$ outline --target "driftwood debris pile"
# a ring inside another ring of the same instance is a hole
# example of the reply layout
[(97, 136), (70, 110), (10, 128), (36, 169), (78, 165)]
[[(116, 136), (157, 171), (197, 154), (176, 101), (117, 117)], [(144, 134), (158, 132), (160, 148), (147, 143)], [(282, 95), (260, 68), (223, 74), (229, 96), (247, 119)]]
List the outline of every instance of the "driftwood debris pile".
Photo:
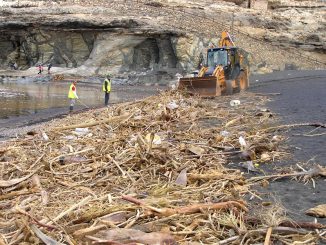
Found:
[[(237, 95), (242, 104), (232, 107), (229, 102), (233, 98), (225, 97), (207, 99), (185, 96), (180, 93), (171, 91), (139, 101), (125, 103), (91, 111), (54, 121), (41, 128), (39, 132), (31, 133), (27, 137), (6, 142), (0, 149), (0, 244), (166, 244), (268, 244), (272, 241), (289, 244), (294, 241), (314, 243), (323, 236), (321, 224), (298, 223), (287, 220), (281, 213), (259, 205), (259, 197), (251, 187), (257, 184), (266, 183), (271, 177), (249, 180), (245, 177), (249, 170), (256, 171), (260, 164), (285, 156), (279, 145), (283, 138), (266, 129), (274, 126), (272, 114), (263, 108), (266, 98), (245, 93)], [(260, 206), (265, 216), (254, 215)], [(231, 161), (235, 163), (226, 168)], [(256, 200), (253, 206), (252, 197)]]

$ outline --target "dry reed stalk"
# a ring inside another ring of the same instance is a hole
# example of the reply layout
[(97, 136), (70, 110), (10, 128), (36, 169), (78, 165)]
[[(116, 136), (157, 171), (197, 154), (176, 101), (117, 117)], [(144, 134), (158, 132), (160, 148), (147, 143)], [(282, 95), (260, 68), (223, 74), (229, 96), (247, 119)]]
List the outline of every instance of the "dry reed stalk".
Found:
[(34, 194), (32, 193), (37, 193), (38, 191), (34, 189), (34, 190), (23, 189), (18, 191), (14, 191), (1, 195), (0, 196), (0, 201), (12, 198), (13, 197), (21, 196), (25, 195)]
[(74, 125), (69, 125), (69, 126), (53, 128), (53, 130), (58, 130), (56, 131), (63, 130), (79, 128), (83, 128), (96, 126), (102, 124), (104, 124), (112, 122), (117, 122), (125, 120), (131, 116), (129, 115), (123, 115), (121, 116), (114, 117), (107, 119), (105, 119), (98, 121), (86, 123)]
[[(251, 94), (239, 94), (239, 99), (246, 102), (238, 108), (230, 108), (227, 96), (209, 100), (185, 96), (177, 92), (164, 92), (159, 95), (132, 103), (128, 102), (103, 109), (97, 109), (48, 123), (43, 128), (50, 140), (46, 142), (39, 133), (28, 139), (17, 139), (7, 143), (8, 147), (1, 153), (7, 163), (1, 165), (1, 178), (15, 181), (1, 187), (2, 195), (7, 195), (0, 200), (0, 207), (5, 207), (0, 215), (1, 222), (0, 233), (4, 234), (9, 243), (26, 242), (30, 234), (30, 226), (28, 222), (39, 222), (38, 226), (46, 225), (60, 227), (58, 230), (44, 229), (44, 234), (56, 241), (66, 236), (65, 243), (85, 245), (83, 240), (77, 237), (75, 242), (64, 233), (74, 224), (80, 224), (70, 229), (69, 234), (79, 230), (82, 237), (90, 233), (95, 237), (97, 233), (92, 234), (105, 225), (109, 228), (126, 227), (144, 229), (153, 232), (158, 232), (163, 228), (176, 235), (181, 235), (185, 240), (207, 244), (219, 240), (223, 242), (252, 239), (261, 243), (265, 241), (266, 229), (252, 237), (250, 232), (267, 226), (261, 222), (254, 226), (247, 224), (238, 210), (247, 210), (246, 206), (240, 201), (242, 196), (253, 193), (243, 174), (238, 169), (227, 169), (223, 166), (229, 162), (229, 157), (236, 157), (239, 153), (239, 132), (246, 137), (251, 150), (256, 153), (258, 160), (263, 151), (277, 158), (283, 157), (277, 142), (272, 142), (273, 134), (263, 130), (274, 123), (272, 117), (256, 116), (257, 112), (252, 109), (252, 102), (259, 107), (265, 103), (265, 97), (251, 98)], [(103, 216), (120, 211), (128, 212), (128, 217), (114, 222), (102, 220)], [(174, 183), (183, 168), (187, 168), (186, 175), (188, 181), (181, 186)], [(142, 207), (124, 204), (120, 197), (124, 195), (138, 197), (133, 201)], [(87, 134), (81, 135), (69, 129), (86, 125), (90, 127)], [(45, 171), (37, 171), (37, 176), (30, 182), (31, 170), (40, 163)], [(41, 198), (39, 193), (24, 193), (23, 190), (32, 190), (35, 185), (40, 193), (48, 195)], [(191, 145), (195, 149), (201, 148), (204, 153), (195, 154), (188, 150)], [(179, 106), (175, 109), (168, 109), (166, 105), (173, 101)], [(154, 135), (159, 135), (162, 143), (155, 145), (153, 139)], [(21, 214), (13, 212), (15, 204), (22, 210)], [(229, 240), (231, 230), (239, 232)], [(287, 232), (291, 234), (301, 234), (295, 229)], [(229, 132), (228, 136), (221, 136), (221, 130)], [(272, 234), (273, 238), (279, 234), (277, 230)], [(149, 133), (151, 137), (148, 142), (145, 138)], [(242, 232), (247, 230), (248, 235), (244, 237)], [(66, 161), (58, 161), (62, 157), (66, 157)], [(80, 125), (81, 121), (91, 123)], [(145, 203), (139, 199), (146, 199)]]
[(42, 167), (43, 166), (39, 167), (31, 173), (26, 176), (21, 178), (13, 179), (5, 181), (4, 180), (0, 180), (0, 188), (5, 188), (15, 185), (19, 184), (19, 183), (24, 181), (31, 177), (32, 176), (39, 171)]
[(271, 227), (270, 226), (267, 230), (265, 239), (264, 244), (265, 245), (270, 245), (270, 240), (273, 228)]
[(165, 216), (169, 216), (177, 214), (191, 214), (195, 213), (200, 212), (203, 210), (219, 210), (228, 209), (234, 207), (236, 207), (243, 211), (248, 212), (248, 210), (244, 205), (240, 203), (235, 201), (231, 201), (219, 203), (206, 203), (194, 204), (189, 206), (174, 208), (167, 208), (159, 209), (145, 204), (145, 203), (130, 196), (122, 196), (123, 199), (144, 207), (145, 208), (149, 209), (153, 214)]

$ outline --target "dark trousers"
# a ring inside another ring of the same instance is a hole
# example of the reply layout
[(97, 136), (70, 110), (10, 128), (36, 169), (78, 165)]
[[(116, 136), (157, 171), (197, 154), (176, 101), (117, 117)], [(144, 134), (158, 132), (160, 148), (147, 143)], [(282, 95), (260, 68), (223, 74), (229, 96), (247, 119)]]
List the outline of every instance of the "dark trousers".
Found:
[(105, 92), (105, 105), (107, 106), (109, 101), (110, 93), (111, 92)]
[(76, 101), (74, 100), (76, 99), (70, 99), (70, 104), (69, 111), (72, 112)]

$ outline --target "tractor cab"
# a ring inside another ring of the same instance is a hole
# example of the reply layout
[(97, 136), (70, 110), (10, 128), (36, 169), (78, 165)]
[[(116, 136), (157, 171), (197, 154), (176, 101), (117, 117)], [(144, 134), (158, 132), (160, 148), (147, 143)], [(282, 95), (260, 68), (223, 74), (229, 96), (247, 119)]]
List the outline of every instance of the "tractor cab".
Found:
[(213, 73), (216, 67), (219, 66), (223, 67), (224, 72), (226, 79), (234, 79), (240, 72), (240, 56), (236, 47), (224, 47), (222, 48), (212, 48), (207, 51), (207, 65), (208, 69), (206, 73), (205, 72), (205, 76), (211, 76)]

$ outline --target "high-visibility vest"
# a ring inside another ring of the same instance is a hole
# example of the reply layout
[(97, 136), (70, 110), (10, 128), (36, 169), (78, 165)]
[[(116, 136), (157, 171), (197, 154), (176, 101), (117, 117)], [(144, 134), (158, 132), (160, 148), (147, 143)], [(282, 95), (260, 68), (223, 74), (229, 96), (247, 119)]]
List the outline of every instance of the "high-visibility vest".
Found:
[(102, 88), (104, 92), (110, 92), (111, 90), (111, 80), (109, 79), (105, 79), (103, 83)]
[[(76, 99), (77, 97), (76, 91), (76, 87), (73, 83), (72, 85), (71, 83), (68, 95), (69, 100), (70, 99)], [(75, 89), (75, 91), (73, 91), (73, 86)]]

